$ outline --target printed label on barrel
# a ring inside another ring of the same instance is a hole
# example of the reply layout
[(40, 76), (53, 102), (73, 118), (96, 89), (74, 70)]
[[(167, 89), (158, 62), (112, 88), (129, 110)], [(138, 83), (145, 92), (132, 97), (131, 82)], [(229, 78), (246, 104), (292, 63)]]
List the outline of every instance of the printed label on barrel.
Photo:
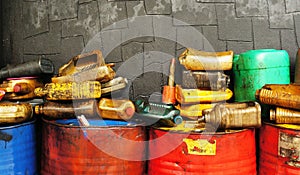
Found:
[(300, 166), (300, 136), (298, 135), (283, 133), (285, 132), (281, 132), (279, 133), (278, 146), (278, 155), (282, 157), (286, 157), (290, 159), (286, 162), (286, 163), (291, 166), (293, 166), (299, 168)]
[(212, 140), (196, 139), (198, 140), (189, 139), (185, 138), (187, 139), (183, 139), (187, 146), (188, 154), (197, 155), (216, 155), (216, 140)]

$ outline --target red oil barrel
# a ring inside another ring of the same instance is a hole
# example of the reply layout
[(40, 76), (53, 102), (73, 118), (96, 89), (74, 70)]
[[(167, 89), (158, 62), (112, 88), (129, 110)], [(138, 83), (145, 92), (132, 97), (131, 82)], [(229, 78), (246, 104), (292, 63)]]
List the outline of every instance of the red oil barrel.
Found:
[(300, 126), (296, 125), (280, 124), (276, 124), (264, 123), (260, 130), (260, 135), (259, 133), (260, 138), (259, 169), (259, 175), (300, 175), (300, 156), (299, 158), (300, 150)]
[[(149, 155), (148, 172), (149, 175), (180, 175), (184, 174), (211, 175), (256, 175), (256, 157), (255, 134), (255, 130), (253, 129), (238, 130), (227, 132), (205, 133), (189, 133), (174, 131), (168, 131), (156, 128), (151, 128), (149, 132), (150, 133), (149, 150)], [(177, 145), (170, 151), (166, 153), (166, 148), (172, 146)], [(181, 140), (181, 143), (177, 143)]]
[(52, 121), (43, 119), (43, 129), (42, 133), (43, 139), (41, 165), (42, 165), (41, 174), (48, 175), (48, 174), (57, 175), (78, 174), (82, 175), (87, 174), (91, 175), (110, 174), (126, 174), (139, 175), (144, 174), (145, 170), (146, 150), (145, 142), (146, 138), (145, 128), (141, 126), (131, 126), (128, 122), (107, 120), (89, 120), (90, 126), (80, 127), (78, 121), (75, 119), (60, 120)]

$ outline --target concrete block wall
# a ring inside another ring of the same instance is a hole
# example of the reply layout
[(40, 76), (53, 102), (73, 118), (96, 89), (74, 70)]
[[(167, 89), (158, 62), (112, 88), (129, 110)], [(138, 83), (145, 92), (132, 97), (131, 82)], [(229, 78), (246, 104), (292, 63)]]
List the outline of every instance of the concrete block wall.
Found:
[(56, 66), (56, 70), (74, 56), (84, 51), (95, 49), (101, 49), (107, 63), (112, 62), (116, 64), (115, 69), (118, 75), (128, 77), (130, 86), (127, 92), (131, 99), (139, 94), (150, 95), (156, 92), (161, 93), (161, 86), (166, 83), (170, 58), (176, 57), (187, 47), (209, 51), (217, 51), (232, 50), (237, 54), (252, 49), (270, 48), (287, 50), (290, 56), (292, 76), (293, 75), (294, 63), (297, 50), (300, 46), (300, 0), (184, 0), (63, 0), (1, 0), (2, 36), (1, 65), (9, 63), (18, 63), (44, 56), (52, 60)]

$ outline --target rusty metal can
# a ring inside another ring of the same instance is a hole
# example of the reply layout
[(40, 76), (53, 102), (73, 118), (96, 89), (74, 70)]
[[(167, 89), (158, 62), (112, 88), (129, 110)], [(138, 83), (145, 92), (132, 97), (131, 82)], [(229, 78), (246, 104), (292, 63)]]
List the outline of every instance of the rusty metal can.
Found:
[(22, 100), (35, 98), (36, 96), (34, 93), (35, 88), (42, 87), (43, 87), (43, 83), (42, 83), (35, 77), (22, 77), (18, 78), (9, 78), (5, 81), (2, 82), (2, 84), (0, 84), (0, 89), (2, 89), (6, 92), (5, 93), (4, 99), (13, 100)]
[(282, 175), (299, 175), (300, 169), (300, 139), (299, 137), (300, 133), (300, 129), (299, 125), (279, 124), (263, 123), (262, 127), (260, 128), (259, 137), (259, 175), (279, 174)]
[(216, 90), (226, 90), (230, 82), (230, 77), (220, 72), (209, 72), (191, 71), (183, 71), (182, 76), (182, 87), (185, 88), (190, 89), (194, 89), (199, 88), (197, 89)]
[(82, 101), (76, 102), (78, 101), (74, 101), (71, 103), (61, 103), (48, 101), (43, 104), (36, 105), (34, 108), (35, 114), (45, 116), (48, 118), (52, 119), (75, 118), (75, 117), (80, 115), (91, 116), (95, 116), (97, 113), (97, 104), (96, 100), (88, 100), (80, 102)]
[(79, 82), (59, 83), (48, 83), (42, 88), (36, 88), (34, 92), (36, 96), (41, 97), (45, 96), (47, 100), (70, 100), (83, 99), (100, 98), (101, 96), (101, 86), (100, 82), (96, 81), (87, 81), (83, 82)]
[(261, 89), (257, 90), (255, 95), (258, 100), (262, 103), (270, 105), (274, 105), (293, 109), (300, 109), (300, 85), (292, 84), (285, 85), (279, 84), (268, 84), (264, 86)]
[(199, 51), (191, 48), (187, 48), (179, 57), (180, 64), (181, 64), (188, 70), (198, 71), (201, 70), (207, 71), (208, 70), (231, 70), (232, 68), (233, 55), (233, 51), (215, 52), (211, 52)]
[(108, 120), (89, 120), (90, 126), (81, 127), (77, 119), (57, 120), (49, 120), (43, 119), (42, 134), (43, 140), (42, 145), (41, 174), (45, 175), (86, 174), (112, 174), (110, 175), (124, 174), (139, 175), (144, 174), (145, 170), (146, 150), (146, 145), (144, 142), (146, 139), (146, 131), (145, 127), (132, 124), (124, 121)]
[(260, 127), (261, 125), (261, 108), (259, 103), (255, 102), (246, 102), (242, 103), (220, 103), (215, 105), (214, 108), (210, 109), (203, 110), (203, 116), (202, 120), (213, 125), (217, 128), (227, 129), (232, 128), (239, 128)]
[(15, 123), (20, 123), (31, 119), (33, 115), (33, 113), (32, 106), (28, 103), (17, 103), (5, 102), (1, 102), (0, 105), (0, 124)]
[(121, 119), (126, 120), (131, 119), (135, 112), (135, 107), (133, 103), (129, 100), (123, 99), (117, 99), (101, 98), (99, 102), (98, 109), (99, 107), (99, 113), (102, 118), (111, 119)]
[(86, 53), (81, 54), (74, 57), (66, 64), (60, 67), (58, 71), (60, 73), (57, 75), (62, 76), (64, 76), (73, 74), (78, 72), (82, 72), (82, 71), (91, 69), (97, 67), (106, 65), (105, 64), (102, 54), (103, 53), (99, 50), (93, 50), (92, 52)]
[(233, 92), (229, 89), (227, 88), (224, 92), (223, 90), (215, 91), (210, 90), (190, 89), (185, 89), (178, 85), (176, 85), (176, 91), (175, 96), (177, 101), (182, 104), (201, 103), (208, 103), (224, 101), (228, 100), (233, 96)]
[(255, 133), (255, 129), (234, 130), (226, 132), (204, 132), (202, 133), (177, 131), (172, 128), (171, 130), (166, 130), (159, 128), (155, 128), (151, 127), (149, 133), (149, 149), (148, 174), (151, 175), (159, 175), (190, 174), (205, 175), (209, 174), (214, 175), (238, 175), (243, 174), (252, 175), (256, 175), (256, 156)]
[(271, 109), (270, 112), (270, 120), (273, 121), (274, 121), (279, 124), (300, 124), (300, 111), (293, 110), (284, 108), (276, 107), (276, 109)]

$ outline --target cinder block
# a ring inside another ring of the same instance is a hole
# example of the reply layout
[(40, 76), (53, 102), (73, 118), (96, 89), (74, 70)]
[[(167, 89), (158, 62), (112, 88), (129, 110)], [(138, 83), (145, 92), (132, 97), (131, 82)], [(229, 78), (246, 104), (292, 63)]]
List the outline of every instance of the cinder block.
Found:
[(153, 24), (153, 20), (151, 16), (138, 16), (131, 20), (128, 20), (128, 28), (125, 28), (121, 30), (122, 32), (122, 43), (125, 44), (132, 41), (141, 42), (149, 42), (153, 41), (154, 37)]
[(154, 15), (152, 16), (153, 20), (153, 24), (154, 36), (157, 37), (164, 38), (172, 41), (176, 41), (176, 26), (173, 26), (173, 21), (172, 17), (167, 16), (163, 15), (158, 15), (154, 16)]
[(298, 46), (300, 49), (300, 14), (296, 15), (294, 15), (295, 27), (296, 38), (297, 40)]
[(178, 20), (174, 20), (174, 25), (208, 25), (217, 24), (216, 14), (215, 5), (210, 3), (198, 3), (194, 0), (184, 0), (186, 1), (178, 0), (172, 0), (172, 11), (173, 17)]
[(282, 49), (285, 50), (289, 53), (290, 58), (291, 70), (295, 71), (294, 70), (296, 54), (298, 50), (297, 43), (296, 39), (295, 32), (294, 30), (281, 30), (281, 37)]
[(293, 15), (291, 14), (286, 14), (285, 5), (285, 1), (279, 0), (269, 0), (269, 14), (270, 28), (283, 28), (292, 29), (294, 26), (293, 19)]
[(93, 2), (85, 4), (81, 4), (79, 7), (78, 12), (78, 19), (74, 19), (66, 20), (63, 21), (62, 30), (62, 35), (63, 37), (74, 36), (83, 35), (85, 44), (87, 44), (100, 30), (100, 26), (99, 15), (96, 1), (93, 1)]
[(135, 42), (131, 42), (127, 44), (122, 46), (122, 49), (123, 61), (125, 61), (131, 58), (135, 55), (139, 54), (143, 54), (143, 43)]
[(146, 15), (146, 13), (144, 5), (144, 1), (127, 1), (126, 4), (127, 10), (127, 14), (130, 21), (130, 18), (133, 18), (137, 16), (141, 16)]
[(62, 1), (60, 0), (49, 0), (49, 17), (50, 21), (51, 21), (66, 19), (78, 17), (77, 16), (78, 0), (71, 0), (73, 1), (67, 0)]
[(228, 41), (227, 44), (228, 50), (232, 50), (234, 53), (235, 54), (239, 54), (245, 52), (249, 50), (253, 50), (253, 42), (246, 42), (232, 41)]
[(124, 1), (114, 2), (109, 2), (105, 0), (98, 0), (98, 4), (99, 8), (101, 25), (102, 30), (108, 30), (115, 29), (126, 28), (127, 26), (127, 18), (128, 18), (126, 10), (126, 5)]
[(177, 43), (184, 47), (189, 48), (187, 47), (193, 48), (199, 50), (203, 50), (204, 46), (203, 40), (202, 27), (200, 26), (179, 26), (181, 27), (177, 27)]
[(254, 39), (254, 48), (257, 49), (270, 48), (279, 49), (281, 48), (280, 43), (280, 39), (279, 30), (274, 29), (270, 29), (269, 26), (268, 19), (266, 18), (254, 18), (253, 21)]
[(122, 41), (121, 36), (121, 31), (117, 30), (109, 30), (105, 31), (101, 31), (100, 35), (102, 42), (103, 47), (102, 48), (103, 58), (104, 56), (105, 60), (109, 60), (111, 62), (120, 62), (122, 61), (121, 46)]
[(82, 51), (84, 47), (84, 43), (83, 38), (82, 36), (79, 36), (75, 37), (63, 38), (61, 42), (62, 44), (61, 53), (60, 51), (60, 56), (61, 58), (66, 60), (67, 61), (74, 57), (75, 56), (81, 54)]
[(216, 7), (217, 11), (219, 35), (219, 39), (224, 40), (248, 41), (252, 41), (252, 32), (251, 19), (249, 18), (236, 18), (235, 16), (235, 12), (234, 5), (232, 4), (217, 4)]
[(146, 0), (145, 2), (145, 6), (147, 14), (154, 15), (159, 15), (157, 14), (166, 15), (171, 14), (171, 0), (155, 0), (157, 1)]
[(161, 38), (155, 38), (155, 41), (149, 43), (145, 43), (144, 46), (144, 58), (145, 56), (144, 65), (146, 66), (154, 62), (158, 63), (162, 63), (170, 61), (170, 59), (175, 57), (175, 47), (176, 45), (175, 41), (173, 41)]
[(300, 1), (298, 0), (285, 0), (286, 4), (286, 10), (288, 13), (295, 12), (300, 12)]
[[(26, 38), (24, 41), (24, 53), (27, 54), (47, 54), (60, 53), (61, 49), (61, 21), (57, 21), (55, 22), (51, 22), (50, 25), (50, 30), (49, 32), (34, 36), (35, 37)], [(43, 43), (45, 44), (40, 44)]]
[(204, 26), (202, 27), (204, 38), (204, 42), (203, 40), (204, 46), (204, 50), (207, 51), (225, 51), (226, 49), (226, 42), (218, 39), (218, 30), (217, 26)]
[(48, 21), (48, 16), (47, 3), (46, 1), (43, 1), (39, 2), (24, 2), (23, 5), (23, 11), (24, 37), (27, 37), (32, 36), (41, 33), (47, 32), (49, 30)]
[(236, 1), (234, 0), (195, 0), (198, 2), (202, 2), (215, 3), (231, 3)]
[(268, 16), (268, 5), (267, 0), (236, 0), (236, 12), (238, 17), (257, 16)]

